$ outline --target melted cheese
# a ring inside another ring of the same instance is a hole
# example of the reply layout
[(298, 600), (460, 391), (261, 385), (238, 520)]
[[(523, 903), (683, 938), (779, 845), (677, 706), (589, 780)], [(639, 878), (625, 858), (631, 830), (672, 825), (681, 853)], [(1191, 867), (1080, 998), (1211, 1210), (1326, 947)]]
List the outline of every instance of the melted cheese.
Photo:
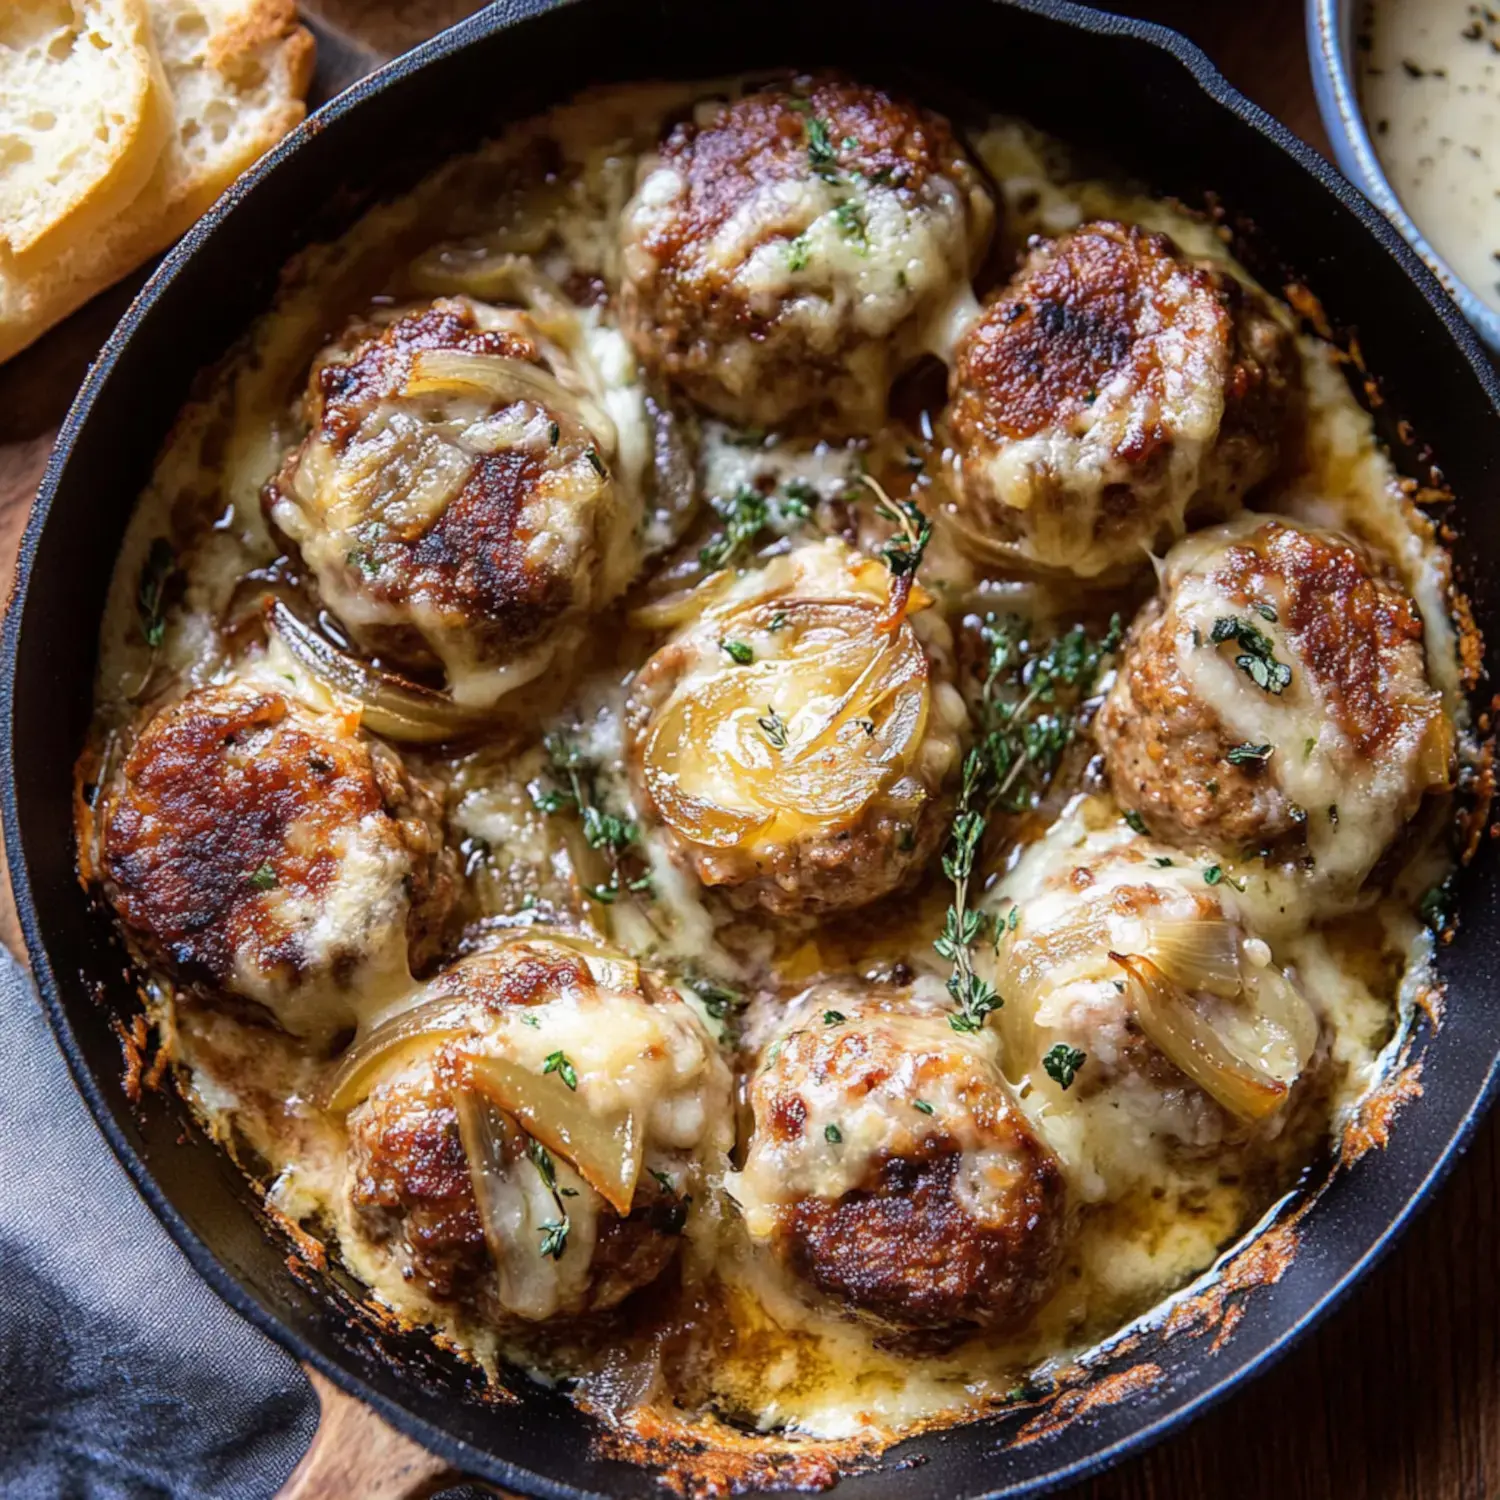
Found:
[[(668, 1284), (639, 1301), (686, 1342), (681, 1368), (669, 1375), (618, 1314), (611, 1347), (530, 1343), (429, 1298), (404, 1273), (401, 1253), (370, 1238), (347, 1203), (344, 1126), (316, 1106), (329, 1067), (279, 1033), (178, 1000), (156, 984), (152, 1009), (195, 1111), (217, 1138), (272, 1174), (271, 1204), (328, 1242), (373, 1296), (415, 1322), (430, 1324), (489, 1368), (506, 1356), (544, 1379), (573, 1378), (587, 1397), (618, 1388), (621, 1368), (638, 1373), (631, 1400), (723, 1412), (757, 1430), (889, 1438), (923, 1423), (972, 1415), (1002, 1401), (1026, 1369), (1081, 1353), (1203, 1270), (1268, 1207), (1263, 1190), (1214, 1156), (1165, 1153), (1164, 1134), (1188, 1140), (1201, 1123), (1185, 1102), (1125, 1080), (1085, 1109), (1079, 1082), (1065, 1095), (1011, 1042), (1009, 1004), (972, 1045), (1008, 1072), (1020, 1107), (1062, 1160), (1079, 1221), (1053, 1295), (1025, 1329), (917, 1359), (874, 1345), (867, 1331), (809, 1300), (751, 1240), (746, 1223), (782, 1194), (781, 1170), (832, 1193), (851, 1173), (819, 1152), (735, 1177), (748, 1218), (710, 1187), (689, 1222), (697, 1300), (678, 1306)], [(702, 87), (671, 85), (595, 94), (526, 125), (372, 214), (339, 243), (310, 252), (242, 353), (177, 425), (132, 520), (110, 591), (100, 655), (99, 728), (122, 732), (163, 688), (264, 669), (315, 703), (321, 690), (274, 650), (246, 663), (216, 626), (243, 576), (276, 558), (258, 495), (302, 431), (288, 400), (332, 326), (367, 307), (372, 290), (408, 297), (405, 262), (416, 250), (473, 236), (535, 257), (558, 284), (577, 274), (620, 284), (619, 219), (664, 118), (703, 94)], [(948, 897), (941, 882), (807, 937), (725, 914), (650, 841), (654, 897), (599, 907), (581, 889), (602, 875), (569, 814), (542, 815), (533, 794), (552, 785), (541, 748), (524, 735), (423, 765), (449, 782), (449, 839), (466, 847), (463, 917), (477, 924), (526, 922), (537, 903), (657, 960), (741, 990), (748, 1045), (759, 1048), (787, 1021), (785, 995), (830, 972), (862, 974), (908, 962), (937, 1000), (948, 973), (930, 949)], [(1226, 915), (1260, 935), (1320, 1016), (1327, 1096), (1265, 1145), (1264, 1180), (1286, 1185), (1396, 1056), (1402, 1016), (1429, 977), (1431, 946), (1404, 899), (1381, 904), (1350, 925), (1305, 930), (1295, 892), (1273, 872), (1226, 862), (1213, 895)], [(1303, 519), (1355, 531), (1392, 562), (1422, 607), (1430, 666), (1454, 717), (1463, 715), (1443, 553), (1411, 505), (1328, 349), (1300, 342), (1309, 399), (1308, 464), (1275, 502)], [(590, 1098), (647, 1110), (654, 1136), (715, 1148), (733, 1132), (730, 1106), (704, 1114), (691, 1081), (725, 1066), (704, 1044), (722, 1029), (686, 982), (680, 991), (703, 1024), (659, 1033), (632, 1012), (622, 1023), (564, 1004), (537, 1028), (513, 1027), (529, 1068), (564, 1049)], [(1004, 120), (971, 136), (1005, 203), (998, 254), (1015, 260), (1030, 233), (1054, 234), (1097, 216), (1142, 223), (1245, 278), (1210, 224), (1102, 181), (1066, 180), (1058, 146)], [(858, 468), (913, 440), (905, 428), (853, 446), (739, 436), (708, 422), (699, 454), (701, 490), (720, 498), (801, 478), (827, 500), (847, 499)], [(629, 817), (619, 705), (625, 679), (650, 649), (609, 613), (593, 629), (605, 647), (561, 715), (525, 729), (561, 729), (585, 740), (608, 809)], [(930, 650), (952, 650), (946, 618), (1011, 608), (1044, 625), (1072, 622), (1075, 599), (1040, 582), (982, 581), (939, 526), (921, 577), (938, 604), (914, 621)], [(1071, 812), (1042, 843), (1004, 863), (988, 887), (987, 910), (1059, 902), (1048, 872), (1106, 858), (1134, 838), (1110, 807)], [(613, 473), (628, 486), (651, 446), (640, 374), (605, 305), (584, 314), (585, 339), (620, 446)], [(1078, 1025), (1102, 1066), (1126, 1051), (1117, 991), (1081, 969), (1037, 1009), (1047, 1028)], [(171, 535), (187, 584), (155, 653), (141, 641), (135, 596), (149, 545)], [(567, 169), (537, 193), (491, 189), (539, 140), (555, 142)], [(732, 584), (737, 603), (786, 586), (795, 566), (779, 539)], [(848, 1099), (820, 1101), (865, 1158), (893, 1139), (889, 1110), (852, 1121)], [(1185, 907), (1208, 892), (1201, 864), (1170, 853), (1150, 881)], [(920, 335), (941, 348), (972, 310), (958, 294)], [(877, 551), (884, 534), (868, 503), (850, 505), (850, 535)], [(824, 542), (816, 584), (849, 588), (847, 560)], [(893, 275), (887, 256), (840, 272), (846, 277)], [(1431, 859), (1400, 890), (1406, 898), (1443, 872)], [(937, 1013), (918, 1049), (956, 1036)], [(785, 268), (756, 266), (769, 288), (794, 285)], [(963, 715), (950, 693), (940, 708), (951, 728)], [(477, 447), (495, 438), (469, 424), (463, 440)]]

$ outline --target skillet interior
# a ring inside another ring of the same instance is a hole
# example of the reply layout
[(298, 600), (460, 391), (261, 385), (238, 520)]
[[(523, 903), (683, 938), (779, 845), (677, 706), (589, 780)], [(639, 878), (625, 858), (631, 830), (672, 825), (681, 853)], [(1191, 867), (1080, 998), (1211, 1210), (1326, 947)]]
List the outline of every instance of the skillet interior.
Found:
[[(1224, 86), (1193, 49), (1156, 29), (1054, 4), (1027, 9), (972, 0), (928, 0), (915, 27), (909, 9), (888, 2), (825, 12), (776, 0), (758, 7), (753, 35), (684, 0), (586, 0), (511, 28), (541, 4), (500, 5), (363, 85), (297, 134), (176, 252), (123, 322), (70, 416), (27, 535), (5, 643), (6, 834), (32, 960), (74, 1071), (117, 1150), (189, 1256), (232, 1303), (463, 1469), (530, 1494), (656, 1494), (648, 1473), (591, 1454), (583, 1421), (565, 1401), (533, 1390), (499, 1413), (468, 1400), (477, 1383), (419, 1339), (369, 1335), (317, 1279), (288, 1270), (286, 1242), (267, 1235), (250, 1191), (226, 1157), (198, 1134), (174, 1099), (148, 1095), (139, 1111), (126, 1099), (113, 1017), (130, 1011), (123, 955), (106, 917), (90, 908), (73, 872), (70, 769), (87, 724), (99, 610), (127, 515), (195, 371), (219, 357), (269, 299), (280, 265), (304, 243), (340, 232), (372, 198), (397, 192), (455, 150), (590, 83), (659, 75), (698, 76), (790, 61), (829, 61), (903, 86), (961, 117), (966, 97), (1019, 115), (1194, 205), (1211, 189), (1259, 230), (1240, 253), (1269, 285), (1283, 280), (1258, 245), (1276, 245), (1342, 328), (1355, 328), (1369, 366), (1383, 375), (1382, 435), (1393, 441), (1398, 415), (1431, 444), (1462, 505), (1460, 559), (1500, 559), (1500, 517), (1482, 503), (1500, 483), (1500, 391), (1455, 311), (1385, 223), (1302, 147), (1300, 168), (1282, 147), (1291, 138)], [(1213, 1354), (1210, 1340), (1179, 1339), (1153, 1355), (1165, 1378), (1048, 1440), (997, 1454), (1016, 1418), (905, 1444), (892, 1457), (926, 1456), (918, 1471), (890, 1468), (846, 1482), (851, 1496), (999, 1493), (1078, 1474), (1163, 1430), (1269, 1357), (1376, 1254), (1448, 1160), (1489, 1093), (1500, 1035), (1500, 999), (1489, 980), (1500, 957), (1500, 918), (1488, 844), (1463, 882), (1459, 935), (1440, 960), (1451, 991), (1447, 1023), (1426, 1044), (1422, 1096), (1382, 1151), (1336, 1179), (1304, 1226), (1304, 1248), (1278, 1283), (1250, 1297), (1235, 1337)], [(1481, 567), (1464, 568), (1481, 630), (1500, 640), (1500, 595)]]

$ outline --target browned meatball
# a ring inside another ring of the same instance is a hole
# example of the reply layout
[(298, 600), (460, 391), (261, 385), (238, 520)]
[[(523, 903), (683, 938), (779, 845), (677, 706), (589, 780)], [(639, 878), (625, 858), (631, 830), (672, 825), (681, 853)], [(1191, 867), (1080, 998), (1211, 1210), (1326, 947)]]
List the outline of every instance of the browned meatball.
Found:
[[(467, 1302), (493, 1321), (508, 1313), (495, 1294), (495, 1274), (475, 1196), (470, 1168), (451, 1095), (452, 1068), (441, 1066), (412, 1070), (377, 1088), (350, 1116), (349, 1200), (365, 1233), (378, 1243), (398, 1246), (403, 1268), (433, 1299)], [(608, 1309), (661, 1274), (678, 1250), (681, 1226), (681, 1199), (645, 1177), (625, 1218), (600, 1204), (584, 1285), (558, 1310), (570, 1315)], [(515, 1132), (513, 1165), (530, 1172), (525, 1137)], [(576, 1244), (564, 1247), (562, 1258), (582, 1253)], [(539, 1245), (526, 1245), (523, 1253), (539, 1256)]]
[(534, 929), (516, 934), (448, 968), (351, 1050), (328, 1085), (324, 1103), (334, 1115), (346, 1114), (350, 1142), (345, 1192), (356, 1252), (380, 1251), (393, 1269), (431, 1298), (463, 1302), (486, 1321), (533, 1325), (610, 1308), (663, 1273), (681, 1242), (712, 1222), (693, 1210), (706, 1204), (732, 1138), (731, 1079), (717, 1046), (677, 990), (589, 936)]
[(181, 980), (212, 996), (233, 996), (262, 1004), (293, 1034), (322, 1038), (353, 1023), (435, 955), (453, 890), (452, 857), (443, 850), (439, 803), (388, 747), (360, 736), (358, 713), (319, 712), (283, 693), (248, 684), (199, 690), (160, 711), (143, 729), (102, 801), (101, 853), (105, 892), (132, 938)]
[(1265, 517), (1247, 517), (1179, 544), (1166, 560), (1160, 597), (1145, 608), (1133, 626), (1118, 677), (1095, 722), (1115, 797), (1158, 836), (1186, 846), (1207, 844), (1230, 854), (1276, 845), (1311, 857), (1322, 876), (1357, 888), (1425, 795), (1448, 787), (1453, 736), (1438, 693), (1428, 682), (1421, 621), (1411, 600), (1358, 543), (1336, 534)]
[(377, 324), (360, 320), (315, 362), (304, 407), (311, 432), (266, 488), (265, 503), (273, 524), (297, 545), (325, 600), (361, 646), (409, 669), (443, 668), (456, 700), (483, 705), (534, 677), (580, 636), (586, 615), (618, 591), (633, 569), (633, 512), (612, 477), (614, 425), (593, 401), (577, 393), (578, 379), (560, 351), (545, 341), (525, 314), (457, 299), (443, 299)]
[(743, 1172), (730, 1183), (753, 1241), (766, 1243), (787, 1268), (845, 1310), (900, 1332), (1004, 1328), (1018, 1324), (1046, 1294), (1066, 1237), (1067, 1217), (1062, 1171), (1017, 1110), (1001, 1078), (994, 1033), (960, 1034), (950, 1026), (951, 1002), (935, 980), (932, 992), (893, 991), (886, 996), (841, 983), (820, 985), (806, 996), (772, 1040), (749, 1087), (755, 1123)]
[(1211, 263), (1188, 260), (1167, 237), (1105, 220), (1037, 246), (1016, 278), (961, 340), (950, 377), (949, 436), (957, 457), (955, 513), (962, 532), (980, 549), (1012, 561), (1089, 576), (1144, 562), (1144, 552), (1181, 536), (1189, 521), (1228, 514), (1277, 467), (1297, 402), (1298, 370), (1293, 340), (1264, 297)]
[(742, 909), (759, 908), (780, 916), (819, 914), (869, 903), (917, 878), (946, 832), (951, 787), (958, 771), (967, 711), (950, 680), (946, 629), (921, 614), (888, 631), (887, 571), (879, 564), (860, 563), (838, 543), (819, 543), (782, 558), (658, 651), (635, 676), (627, 711), (634, 801), (678, 864)]
[(943, 119), (880, 90), (830, 75), (774, 84), (733, 101), (705, 101), (642, 164), (637, 192), (623, 215), (622, 321), (640, 356), (694, 400), (731, 421), (774, 427), (801, 416), (829, 429), (869, 430), (883, 418), (890, 380), (903, 364), (942, 339), (942, 313), (957, 299), (972, 299), (967, 280), (987, 244), (994, 204)]

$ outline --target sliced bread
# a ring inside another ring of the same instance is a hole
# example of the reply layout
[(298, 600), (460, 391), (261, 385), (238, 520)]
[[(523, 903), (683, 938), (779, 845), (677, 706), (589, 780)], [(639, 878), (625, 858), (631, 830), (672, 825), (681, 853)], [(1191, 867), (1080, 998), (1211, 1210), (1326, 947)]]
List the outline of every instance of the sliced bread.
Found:
[(94, 234), (69, 244), (40, 268), (0, 252), (0, 360), (5, 360), (96, 293), (176, 240), (244, 170), (303, 118), (314, 58), (313, 37), (297, 23), (294, 0), (150, 0), (152, 31), (173, 99), (174, 129), (155, 169), (136, 199)]
[(5, 0), (0, 5), (0, 236), (15, 256), (45, 255), (60, 235), (81, 235), (118, 212), (139, 193), (154, 169), (171, 127), (171, 98), (155, 49), (146, 0)]

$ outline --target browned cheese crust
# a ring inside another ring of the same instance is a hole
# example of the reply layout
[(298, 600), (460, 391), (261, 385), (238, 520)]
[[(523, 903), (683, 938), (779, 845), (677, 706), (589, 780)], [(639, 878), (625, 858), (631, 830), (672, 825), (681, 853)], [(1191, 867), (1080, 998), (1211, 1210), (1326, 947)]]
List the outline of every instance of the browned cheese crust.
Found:
[[(829, 430), (862, 429), (882, 419), (889, 379), (913, 353), (915, 327), (963, 282), (983, 253), (993, 221), (993, 204), (945, 120), (881, 90), (832, 75), (772, 85), (677, 124), (643, 170), (642, 190), (626, 214), (622, 323), (642, 359), (699, 404), (733, 421), (775, 426), (797, 417)], [(932, 239), (917, 247), (883, 226), (896, 205)], [(827, 213), (832, 242), (826, 251), (815, 221)]]
[[(1297, 404), (1296, 349), (1263, 298), (1211, 263), (1190, 261), (1166, 236), (1103, 220), (1035, 246), (1017, 277), (990, 305), (959, 346), (950, 378), (949, 429), (959, 458), (957, 505), (968, 525), (996, 543), (1020, 546), (1037, 564), (1094, 573), (1114, 562), (1143, 562), (1143, 549), (1181, 534), (1187, 522), (1227, 514), (1278, 466)], [(1049, 443), (1049, 452), (1017, 472), (1000, 472), (1016, 444), (1032, 439)]]
[[(357, 716), (317, 713), (282, 693), (243, 686), (202, 689), (163, 709), (145, 726), (105, 796), (101, 856), (106, 894), (129, 932), (154, 960), (188, 984), (276, 1006), (280, 993), (288, 997), (283, 1023), (300, 1032), (293, 995), (303, 983), (351, 984), (375, 949), (394, 943), (397, 957), (420, 967), (437, 953), (453, 889), (452, 860), (443, 850), (439, 805), (433, 794), (408, 775), (394, 751), (359, 734)], [(318, 912), (357, 857), (378, 867), (346, 929), (314, 936)]]
[[(1296, 671), (1308, 675), (1294, 690), (1316, 692), (1356, 761), (1372, 765), (1407, 753), (1413, 739), (1429, 742), (1402, 800), (1409, 815), (1425, 791), (1446, 788), (1451, 741), (1439, 694), (1427, 684), (1422, 623), (1406, 591), (1378, 571), (1363, 547), (1346, 538), (1268, 520), (1227, 543), (1194, 571), (1207, 571), (1216, 589), (1261, 631), (1280, 631), (1296, 653)], [(1203, 842), (1233, 852), (1303, 839), (1305, 812), (1280, 785), (1278, 759), (1309, 753), (1276, 732), (1278, 698), (1265, 694), (1266, 732), (1256, 740), (1274, 748), (1268, 760), (1230, 760), (1231, 750), (1244, 744), (1196, 694), (1180, 668), (1178, 641), (1183, 628), (1174, 587), (1184, 574), (1169, 558), (1162, 595), (1147, 605), (1131, 629), (1117, 680), (1095, 722), (1113, 792), (1122, 806), (1139, 814), (1155, 835), (1180, 843)], [(1275, 611), (1275, 626), (1256, 611), (1260, 605)]]
[[(464, 1064), (451, 1048), (439, 1048), (424, 1063), (378, 1085), (349, 1116), (349, 1200), (365, 1232), (377, 1243), (397, 1247), (402, 1275), (436, 1300), (465, 1303), (492, 1325), (514, 1321), (494, 1297), (495, 1278), (452, 1097), (454, 1089), (465, 1087)], [(602, 1203), (582, 1300), (561, 1310), (567, 1316), (606, 1310), (658, 1277), (677, 1253), (681, 1225), (678, 1204), (644, 1173), (629, 1215), (623, 1218)], [(522, 949), (486, 962), (459, 965), (433, 984), (434, 997), (464, 998), (497, 1013), (507, 1007), (540, 1004), (561, 989), (592, 984), (583, 963)], [(515, 1159), (526, 1153), (527, 1139), (511, 1126), (506, 1142)]]
[[(551, 446), (504, 446), (498, 451), (470, 455), (467, 478), (432, 514), (421, 508), (407, 521), (387, 504), (435, 470), (435, 459), (415, 441), (407, 459), (381, 457), (378, 438), (397, 402), (408, 420), (422, 421), (420, 400), (402, 394), (419, 352), (450, 350), (540, 364), (538, 345), (515, 327), (481, 327), (472, 305), (460, 299), (441, 299), (381, 326), (359, 319), (315, 363), (303, 404), (310, 432), (266, 487), (265, 505), (274, 525), (292, 532), (328, 604), (364, 647), (413, 669), (433, 670), (447, 638), (461, 641), (467, 658), (501, 664), (546, 635), (579, 599), (587, 600), (599, 565), (595, 518), (541, 497), (556, 471), (596, 451), (582, 425), (559, 415)], [(324, 482), (343, 486), (350, 496), (330, 512), (308, 490)], [(303, 469), (312, 459), (334, 472), (330, 481)], [(341, 464), (370, 468), (362, 477), (341, 477)], [(356, 443), (371, 455), (350, 457)]]
[[(793, 1030), (783, 1032), (749, 1087), (754, 1120), (751, 1153), (819, 1149), (829, 1110), (846, 1121), (873, 1096), (893, 1115), (900, 1147), (874, 1152), (857, 1185), (832, 1198), (807, 1194), (778, 1208), (771, 1248), (790, 1270), (843, 1308), (897, 1331), (956, 1331), (1015, 1327), (1037, 1306), (1051, 1284), (1068, 1228), (1064, 1179), (1057, 1163), (1014, 1106), (996, 1068), (960, 1045), (908, 1045), (901, 1032), (870, 1023), (834, 988), (825, 999), (850, 1006), (850, 1019), (826, 1025), (816, 1004)], [(847, 1123), (835, 1152), (854, 1147)]]

